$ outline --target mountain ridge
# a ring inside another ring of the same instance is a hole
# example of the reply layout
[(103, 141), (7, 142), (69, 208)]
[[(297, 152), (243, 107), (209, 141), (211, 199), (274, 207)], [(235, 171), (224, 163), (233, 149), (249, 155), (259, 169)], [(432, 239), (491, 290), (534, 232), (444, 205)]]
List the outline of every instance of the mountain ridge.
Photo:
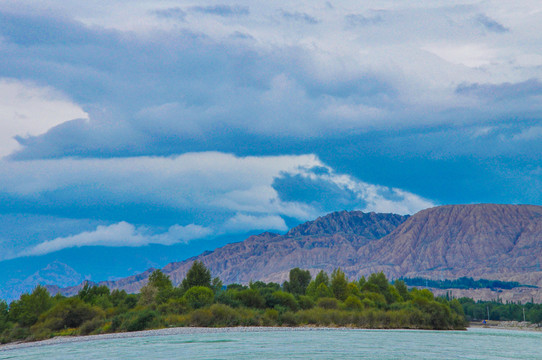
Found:
[[(285, 234), (262, 233), (182, 261), (168, 264), (162, 269), (176, 285), (181, 282), (194, 260), (202, 261), (212, 272), (226, 283), (238, 282), (247, 283), (252, 280), (281, 282), (287, 279), (289, 270), (294, 267), (308, 269), (313, 275), (321, 270), (329, 272), (339, 266), (351, 278), (358, 278), (381, 270), (390, 278), (421, 276), (432, 278), (452, 278), (466, 276), (518, 282), (542, 286), (542, 273), (537, 265), (542, 249), (542, 206), (528, 205), (472, 204), (468, 205), (446, 205), (423, 210), (411, 216), (357, 212), (336, 212), (296, 226)], [(112, 288), (122, 288), (129, 292), (137, 292), (147, 281), (142, 274), (115, 282), (102, 282)], [(65, 288), (62, 293), (70, 294)]]

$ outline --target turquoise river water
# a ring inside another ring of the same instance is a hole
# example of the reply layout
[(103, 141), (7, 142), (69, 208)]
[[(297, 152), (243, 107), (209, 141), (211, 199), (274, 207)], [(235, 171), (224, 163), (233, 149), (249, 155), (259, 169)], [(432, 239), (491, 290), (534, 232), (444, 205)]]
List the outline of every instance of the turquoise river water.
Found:
[(542, 332), (537, 332), (477, 329), (447, 332), (431, 331), (397, 330), (306, 329), (234, 329), (186, 330), (179, 333), (158, 332), (151, 336), (147, 333), (127, 335), (119, 338), (95, 337), (64, 340), (60, 343), (38, 343), (0, 348), (0, 359), (204, 359), (374, 359), (542, 359)]

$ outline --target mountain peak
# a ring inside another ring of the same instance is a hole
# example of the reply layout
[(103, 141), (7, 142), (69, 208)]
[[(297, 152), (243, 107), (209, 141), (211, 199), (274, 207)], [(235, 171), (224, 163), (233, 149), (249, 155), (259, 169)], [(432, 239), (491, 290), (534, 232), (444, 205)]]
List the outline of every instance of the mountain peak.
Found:
[(285, 235), (286, 237), (313, 236), (329, 235), (338, 233), (355, 234), (370, 239), (377, 239), (386, 235), (409, 217), (395, 214), (375, 213), (376, 212), (365, 213), (361, 211), (339, 211), (320, 217), (315, 220), (301, 224), (293, 228)]

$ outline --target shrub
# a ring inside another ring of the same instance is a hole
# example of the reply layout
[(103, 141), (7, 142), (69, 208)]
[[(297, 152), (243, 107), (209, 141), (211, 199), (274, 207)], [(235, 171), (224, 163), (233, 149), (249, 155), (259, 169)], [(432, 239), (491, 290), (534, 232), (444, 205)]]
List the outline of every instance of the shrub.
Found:
[(208, 287), (200, 286), (194, 286), (189, 289), (185, 294), (183, 298), (185, 299), (187, 303), (191, 308), (198, 309), (212, 304), (214, 299), (214, 294), (212, 290)]
[(386, 298), (382, 294), (371, 292), (366, 292), (361, 294), (363, 299), (368, 299), (375, 306), (379, 308), (385, 308), (387, 304)]
[(247, 289), (237, 292), (236, 299), (240, 301), (244, 306), (254, 308), (265, 308), (265, 300), (257, 290), (253, 289)]
[(180, 314), (185, 313), (188, 311), (189, 307), (186, 299), (185, 298), (177, 299), (179, 298), (175, 298), (173, 299), (169, 299), (166, 304), (161, 304), (158, 308), (161, 314)]
[(136, 314), (134, 319), (129, 322), (126, 327), (126, 330), (130, 332), (144, 330), (150, 328), (153, 321), (157, 319), (158, 315), (155, 311), (150, 310), (146, 310)]
[(99, 308), (86, 303), (78, 297), (74, 297), (72, 298), (64, 299), (48, 311), (40, 316), (39, 326), (53, 330), (59, 330), (65, 328), (74, 328), (78, 327), (86, 321), (93, 319), (95, 317), (104, 317), (104, 313), (102, 309)]
[(213, 326), (235, 326), (239, 325), (240, 321), (240, 317), (238, 313), (233, 309), (227, 305), (219, 304), (214, 304), (209, 309), (213, 316)]
[(266, 309), (263, 318), (264, 325), (269, 326), (277, 325), (278, 323), (279, 316), (279, 312), (275, 309)]
[(230, 307), (235, 308), (241, 306), (242, 304), (240, 300), (238, 300), (237, 295), (238, 291), (234, 289), (227, 289), (229, 290), (219, 292), (216, 296), (216, 302), (219, 303), (230, 306)]
[(292, 311), (296, 311), (298, 308), (298, 304), (294, 296), (290, 293), (285, 292), (281, 291), (276, 291), (272, 294), (275, 304), (288, 309)]
[(279, 316), (279, 321), (281, 325), (291, 326), (295, 326), (299, 324), (299, 322), (294, 313), (290, 311), (286, 311), (288, 312), (285, 312)]
[(80, 327), (79, 331), (80, 335), (86, 335), (90, 334), (96, 330), (103, 325), (104, 321), (102, 319), (98, 318), (94, 318), (83, 323)]
[(190, 326), (207, 327), (213, 325), (213, 316), (212, 312), (208, 309), (197, 309), (199, 310), (194, 310), (190, 315)]
[(361, 301), (358, 297), (351, 295), (349, 296), (348, 296), (344, 303), (346, 308), (350, 310), (355, 310), (360, 311), (363, 307), (363, 305)]
[(325, 309), (337, 309), (338, 307), (338, 303), (337, 299), (333, 298), (320, 298), (317, 303), (317, 307), (318, 306)]
[(310, 297), (302, 295), (297, 299), (299, 305), (301, 309), (306, 310), (313, 308), (315, 305), (315, 303)]

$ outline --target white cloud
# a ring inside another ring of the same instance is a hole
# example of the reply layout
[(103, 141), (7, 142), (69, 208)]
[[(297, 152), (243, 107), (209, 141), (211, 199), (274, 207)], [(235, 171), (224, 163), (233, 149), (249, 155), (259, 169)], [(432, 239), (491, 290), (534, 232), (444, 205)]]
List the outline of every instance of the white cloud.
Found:
[(0, 78), (0, 157), (7, 155), (20, 147), (14, 136), (40, 135), (54, 126), (75, 118), (87, 118), (88, 116), (82, 109), (57, 91), (49, 87), (42, 87), (34, 84), (13, 79)]
[(212, 234), (212, 230), (201, 226), (192, 224), (184, 226), (176, 225), (169, 228), (167, 232), (159, 234), (150, 234), (146, 228), (142, 227), (137, 227), (126, 222), (120, 222), (115, 224), (107, 226), (99, 226), (93, 231), (89, 231), (66, 237), (60, 237), (49, 241), (43, 242), (29, 249), (22, 252), (19, 256), (32, 255), (42, 255), (68, 248), (88, 246), (135, 247), (151, 244), (157, 244), (170, 245), (205, 237)]
[(517, 134), (512, 137), (512, 140), (520, 141), (527, 140), (532, 140), (540, 138), (542, 138), (542, 126), (533, 126), (526, 129), (525, 129), (518, 134)]
[[(321, 209), (302, 201), (283, 201), (273, 186), (274, 180), (284, 174), (299, 175), (339, 186), (357, 194), (359, 198), (359, 209), (372, 211), (382, 208), (401, 213), (411, 213), (431, 205), (431, 203), (406, 192), (397, 193), (384, 187), (368, 184), (346, 175), (337, 174), (314, 155), (246, 157), (239, 157), (229, 154), (214, 152), (184, 154), (176, 157), (148, 157), (101, 159), (69, 159), (18, 161), (2, 161), (0, 171), (0, 182), (3, 188), (2, 193), (16, 199), (33, 200), (40, 206), (68, 208), (94, 207), (143, 204), (187, 212), (197, 208), (200, 212), (212, 211), (285, 216), (306, 220), (322, 214)], [(327, 168), (327, 174), (314, 174), (309, 170), (315, 167)], [(386, 199), (385, 193), (389, 193), (390, 197)], [(314, 199), (318, 198), (319, 194), (314, 194)]]
[(275, 230), (284, 231), (289, 230), (285, 222), (281, 217), (276, 215), (262, 216), (256, 216), (239, 213), (225, 222), (222, 228), (224, 232), (241, 231), (245, 231), (258, 229), (261, 230)]

